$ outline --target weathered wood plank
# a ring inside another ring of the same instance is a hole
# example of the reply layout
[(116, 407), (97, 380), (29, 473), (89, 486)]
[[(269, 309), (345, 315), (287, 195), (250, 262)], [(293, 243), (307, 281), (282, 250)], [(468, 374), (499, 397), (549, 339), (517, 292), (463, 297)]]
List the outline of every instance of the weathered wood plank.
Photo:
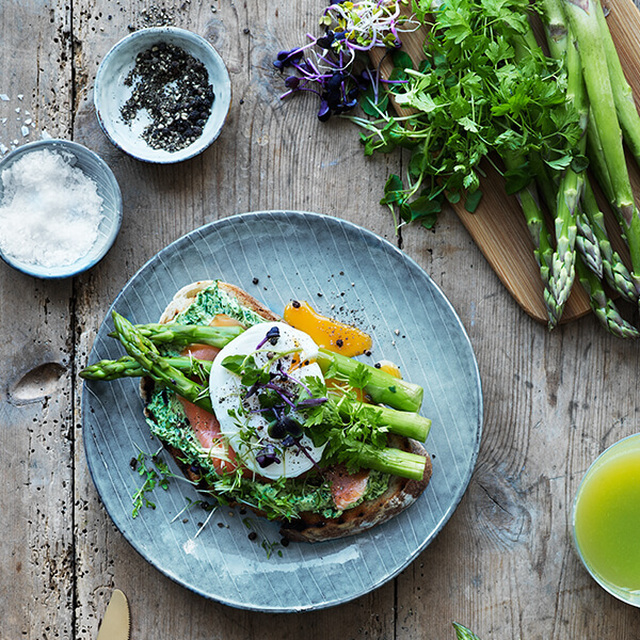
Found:
[[(3, 518), (0, 533), (0, 612), (2, 638), (38, 638), (71, 637), (73, 626), (74, 573), (73, 502), (73, 396), (72, 375), (74, 346), (71, 331), (71, 283), (44, 282), (19, 274), (2, 263), (0, 267), (0, 298), (2, 302), (2, 367), (0, 371), (0, 463), (3, 471), (0, 486), (0, 512)], [(68, 136), (71, 125), (71, 78), (69, 26), (69, 6), (63, 1), (50, 1), (45, 12), (42, 1), (0, 2), (0, 158), (11, 148), (39, 138), (45, 129), (52, 136)]]

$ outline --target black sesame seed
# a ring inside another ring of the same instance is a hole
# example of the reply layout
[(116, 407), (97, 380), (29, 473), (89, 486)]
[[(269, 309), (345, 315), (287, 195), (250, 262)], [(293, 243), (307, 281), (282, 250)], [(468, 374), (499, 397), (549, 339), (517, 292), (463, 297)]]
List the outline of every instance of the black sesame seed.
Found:
[(214, 93), (207, 70), (203, 63), (175, 45), (162, 42), (138, 54), (134, 68), (125, 79), (125, 85), (133, 87), (131, 98), (120, 109), (124, 123), (131, 124), (140, 110), (146, 110), (152, 122), (143, 130), (142, 137), (152, 148), (173, 152), (187, 147), (202, 135), (203, 128), (210, 115), (214, 97)]

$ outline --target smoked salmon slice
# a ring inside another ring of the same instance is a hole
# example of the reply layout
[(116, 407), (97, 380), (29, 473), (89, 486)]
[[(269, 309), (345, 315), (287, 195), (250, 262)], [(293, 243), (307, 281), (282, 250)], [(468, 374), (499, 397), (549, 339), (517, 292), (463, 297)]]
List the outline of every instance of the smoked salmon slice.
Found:
[(364, 494), (367, 488), (370, 471), (366, 469), (362, 469), (355, 473), (348, 473), (347, 469), (342, 465), (338, 465), (327, 471), (327, 476), (331, 484), (331, 493), (337, 509), (342, 510), (347, 509), (356, 503)]
[[(187, 418), (201, 445), (204, 449), (209, 450), (212, 463), (217, 473), (230, 472), (237, 468), (235, 452), (228, 446), (222, 436), (219, 423), (215, 415), (179, 396), (178, 397), (183, 407)], [(213, 360), (221, 349), (212, 346), (200, 344), (192, 344), (180, 354), (201, 360)]]

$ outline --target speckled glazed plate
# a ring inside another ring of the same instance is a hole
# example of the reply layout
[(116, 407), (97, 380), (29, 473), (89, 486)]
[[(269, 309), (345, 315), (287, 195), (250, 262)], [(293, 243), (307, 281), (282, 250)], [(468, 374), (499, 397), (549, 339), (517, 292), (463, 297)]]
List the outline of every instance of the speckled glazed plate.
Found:
[[(309, 300), (317, 309), (370, 331), (375, 339), (371, 361), (384, 358), (397, 362), (406, 378), (425, 386), (423, 413), (434, 421), (426, 446), (433, 456), (433, 477), (425, 493), (410, 508), (391, 521), (358, 536), (313, 545), (294, 543), (281, 548), (277, 524), (222, 508), (213, 513), (206, 527), (200, 528), (208, 514), (197, 505), (178, 516), (188, 503), (200, 499), (191, 485), (174, 479), (167, 490), (155, 489), (151, 497), (157, 506), (132, 517), (132, 496), (143, 482), (128, 464), (142, 450), (153, 453), (160, 445), (149, 437), (135, 380), (85, 383), (83, 394), (84, 441), (89, 468), (103, 503), (117, 527), (138, 552), (161, 572), (198, 594), (235, 607), (270, 612), (294, 612), (334, 606), (370, 592), (398, 574), (428, 546), (455, 510), (468, 484), (476, 460), (482, 427), (482, 395), (477, 363), (466, 332), (450, 303), (428, 275), (414, 262), (388, 242), (362, 228), (334, 218), (309, 213), (274, 211), (236, 215), (199, 228), (162, 250), (131, 279), (111, 307), (137, 324), (156, 320), (176, 290), (192, 281), (217, 278), (239, 285), (279, 314), (291, 299)], [(121, 345), (107, 335), (112, 327), (109, 313), (98, 334), (88, 361), (122, 356)]]

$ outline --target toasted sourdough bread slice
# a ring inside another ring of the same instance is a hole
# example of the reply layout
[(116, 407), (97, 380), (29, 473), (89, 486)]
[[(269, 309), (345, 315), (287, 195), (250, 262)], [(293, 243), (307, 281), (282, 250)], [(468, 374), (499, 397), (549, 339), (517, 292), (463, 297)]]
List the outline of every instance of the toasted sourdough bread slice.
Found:
[[(392, 476), (385, 492), (375, 499), (365, 501), (333, 518), (325, 518), (321, 514), (310, 512), (302, 512), (299, 519), (284, 522), (280, 533), (288, 540), (302, 542), (319, 542), (357, 534), (389, 520), (413, 504), (424, 491), (430, 480), (432, 473), (432, 463), (429, 455), (421, 443), (411, 439), (392, 435), (388, 444), (425, 457), (426, 465), (423, 478), (419, 481)], [(214, 284), (210, 279), (193, 283), (182, 288), (177, 292), (160, 317), (159, 323), (168, 323), (173, 321), (194, 303), (199, 293)], [(218, 281), (218, 287), (234, 298), (243, 307), (252, 311), (268, 321), (280, 321), (280, 317), (243, 290), (236, 286)], [(143, 378), (139, 389), (145, 405), (145, 415), (153, 421), (153, 417), (146, 409), (154, 390), (154, 382), (149, 378)], [(165, 447), (174, 458), (185, 475), (193, 480), (197, 479), (180, 460), (181, 452), (170, 446)], [(266, 515), (257, 510), (247, 506), (259, 515)]]

